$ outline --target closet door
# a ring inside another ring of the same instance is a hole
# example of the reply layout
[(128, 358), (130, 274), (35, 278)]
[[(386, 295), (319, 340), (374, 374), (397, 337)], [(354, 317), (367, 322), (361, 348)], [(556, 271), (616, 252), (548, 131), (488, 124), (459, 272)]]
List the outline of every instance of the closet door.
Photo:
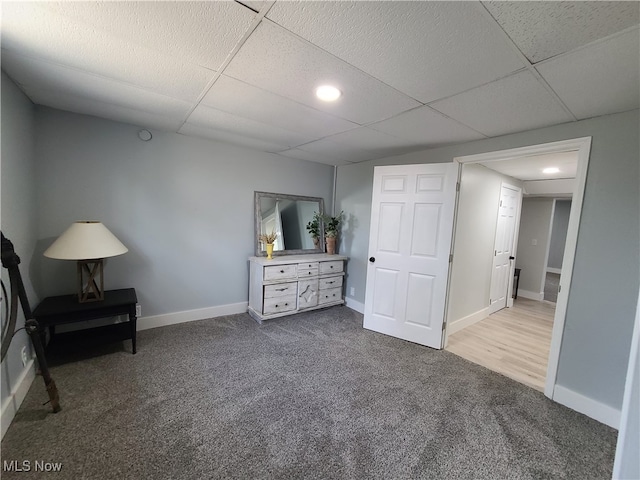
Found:
[(365, 305), (364, 328), (438, 349), (442, 348), (442, 336), (448, 280), (451, 245), (456, 195), (458, 163), (375, 167), (374, 177)]

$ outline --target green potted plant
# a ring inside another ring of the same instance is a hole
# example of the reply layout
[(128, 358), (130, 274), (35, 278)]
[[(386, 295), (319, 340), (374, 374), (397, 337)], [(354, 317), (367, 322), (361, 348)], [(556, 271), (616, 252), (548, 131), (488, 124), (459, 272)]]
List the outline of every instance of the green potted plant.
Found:
[(343, 210), (336, 216), (323, 215), (322, 218), (324, 224), (324, 228), (326, 247), (326, 254), (335, 254), (336, 239), (339, 233), (339, 227), (343, 217)]
[(312, 238), (314, 246), (317, 249), (319, 245), (319, 238), (321, 234), (320, 231), (320, 222), (322, 221), (322, 217), (319, 212), (314, 212), (314, 215), (312, 221), (308, 222), (306, 226), (307, 231), (308, 231)]

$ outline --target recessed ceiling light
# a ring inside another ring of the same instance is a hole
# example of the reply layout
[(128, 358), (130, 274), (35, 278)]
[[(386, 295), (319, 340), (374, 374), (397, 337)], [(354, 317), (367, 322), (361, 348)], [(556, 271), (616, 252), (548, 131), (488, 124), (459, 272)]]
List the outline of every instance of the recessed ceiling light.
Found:
[(560, 169), (557, 167), (548, 167), (543, 169), (543, 173), (548, 174), (552, 174), (560, 172)]
[(317, 87), (316, 91), (316, 95), (320, 100), (328, 102), (335, 101), (341, 96), (341, 92), (335, 87), (328, 85)]

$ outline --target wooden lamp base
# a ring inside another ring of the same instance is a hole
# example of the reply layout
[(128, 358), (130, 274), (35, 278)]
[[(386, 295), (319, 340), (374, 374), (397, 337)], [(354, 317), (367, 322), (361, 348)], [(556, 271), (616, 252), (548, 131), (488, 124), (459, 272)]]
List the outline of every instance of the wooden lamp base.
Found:
[(78, 301), (81, 303), (105, 300), (104, 299), (103, 276), (103, 259), (93, 259), (89, 260), (77, 260), (78, 294)]

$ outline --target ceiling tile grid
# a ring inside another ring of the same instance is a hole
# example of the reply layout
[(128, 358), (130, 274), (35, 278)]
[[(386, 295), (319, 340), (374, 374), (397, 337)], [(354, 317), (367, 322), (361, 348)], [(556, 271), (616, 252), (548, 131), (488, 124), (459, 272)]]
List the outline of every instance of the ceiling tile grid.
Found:
[[(417, 107), (420, 103), (353, 67), (347, 63), (306, 42), (282, 28), (265, 20), (258, 27), (225, 69), (224, 74), (311, 107), (362, 125), (384, 119), (406, 110)], [(325, 83), (333, 84), (343, 93), (339, 101), (332, 103), (323, 102), (315, 97), (314, 90)]]
[(539, 62), (623, 30), (640, 22), (640, 3), (632, 1), (485, 1), (482, 3), (532, 64)]
[(432, 108), (464, 124), (485, 135), (492, 137), (572, 121), (571, 117), (530, 71), (523, 71), (469, 91), (429, 104)]
[(302, 104), (232, 78), (222, 74), (202, 100), (202, 104), (227, 112), (237, 114), (247, 118), (277, 126), (286, 129), (319, 138), (356, 128), (357, 124), (312, 108)]
[(628, 31), (536, 65), (538, 71), (577, 118), (584, 119), (595, 116), (625, 111), (640, 108), (640, 29), (635, 28)]
[(475, 2), (358, 2), (340, 1), (320, 2), (277, 2), (267, 14), (268, 18), (351, 64), (414, 98), (425, 103), (457, 93), (502, 77), (525, 66), (503, 36), (481, 12)]
[(195, 100), (214, 75), (214, 71), (153, 50), (135, 43), (125, 41), (86, 25), (56, 14), (36, 4), (13, 2), (3, 2), (1, 38), (3, 49), (28, 57), (70, 67), (78, 71), (84, 71), (141, 87), (145, 89), (184, 100)]
[(369, 128), (405, 139), (419, 145), (427, 145), (432, 146), (463, 142), (485, 138), (485, 136), (451, 119), (427, 106), (423, 106), (400, 114), (390, 119), (368, 125)]
[[(298, 159), (339, 165), (526, 130), (638, 108), (640, 101), (640, 2), (526, 2), (248, 1), (105, 2), (2, 2), (2, 68), (36, 104), (235, 144)], [(343, 94), (335, 103), (322, 103), (313, 93), (324, 82), (337, 86)]]

